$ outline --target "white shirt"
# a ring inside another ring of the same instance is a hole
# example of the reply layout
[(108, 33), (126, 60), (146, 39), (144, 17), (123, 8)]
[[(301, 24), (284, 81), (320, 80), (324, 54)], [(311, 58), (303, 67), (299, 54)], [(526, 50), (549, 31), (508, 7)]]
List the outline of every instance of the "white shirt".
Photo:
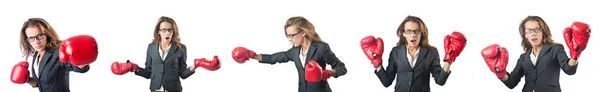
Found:
[[(300, 49), (300, 53), (299, 56), (302, 66), (304, 67), (306, 63), (305, 64), (306, 60), (306, 56), (301, 54), (303, 53), (302, 50), (303, 49)], [(308, 51), (307, 49), (306, 52)], [(310, 48), (310, 47), (309, 46), (309, 48)]]
[[(166, 51), (164, 52), (166, 53), (163, 53), (162, 48), (163, 47), (159, 45), (159, 50), (158, 48), (159, 55), (160, 55), (162, 60), (164, 61), (171, 47), (171, 44), (168, 45), (170, 46), (168, 46)], [(155, 91), (164, 91), (163, 87), (162, 89), (162, 84), (159, 89)]]
[(415, 54), (415, 56), (414, 60), (409, 52), (411, 52), (407, 49), (409, 48), (406, 49), (407, 53), (406, 56), (407, 54), (407, 58), (409, 62), (411, 67), (414, 67), (415, 62), (416, 63), (418, 56), (420, 48), (417, 48), (417, 50)]
[(41, 63), (36, 61), (41, 58), (36, 58), (36, 60), (32, 61), (35, 63), (32, 63), (31, 67), (32, 65), (35, 71), (34, 73), (37, 77), (38, 76), (39, 79), (39, 71), (40, 73), (39, 67), (39, 63)]
[(530, 55), (530, 59), (535, 67), (537, 60), (537, 56), (533, 54), (533, 51)]

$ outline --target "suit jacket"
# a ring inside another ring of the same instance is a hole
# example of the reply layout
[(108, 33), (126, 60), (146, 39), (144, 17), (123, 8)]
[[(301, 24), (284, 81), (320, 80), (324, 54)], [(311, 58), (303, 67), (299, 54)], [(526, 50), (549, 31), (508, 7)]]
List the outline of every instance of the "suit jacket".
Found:
[(332, 69), (336, 70), (337, 74), (332, 76), (335, 78), (346, 74), (347, 72), (346, 68), (344, 63), (339, 60), (331, 50), (327, 43), (319, 42), (312, 41), (306, 55), (306, 62), (302, 64), (299, 57), (301, 50), (300, 52), (301, 47), (294, 47), (286, 51), (279, 52), (272, 54), (261, 54), (262, 58), (259, 62), (268, 64), (285, 63), (285, 62), (294, 61), (296, 67), (298, 71), (299, 79), (299, 83), (298, 92), (332, 92), (327, 81), (325, 80), (315, 83), (307, 82), (305, 78), (305, 70), (303, 66), (307, 64), (309, 60), (314, 60), (324, 69), (326, 68), (327, 64), (331, 65)]
[(559, 81), (561, 68), (566, 74), (571, 75), (576, 74), (577, 65), (573, 66), (569, 66), (568, 63), (570, 59), (566, 54), (563, 45), (558, 44), (552, 45), (544, 44), (537, 56), (537, 61), (535, 66), (530, 58), (530, 54), (532, 53), (532, 49), (530, 48), (524, 53), (520, 55), (520, 57), (517, 62), (517, 64), (513, 71), (509, 75), (508, 80), (502, 82), (511, 89), (515, 87), (520, 81), (523, 76), (525, 76), (525, 84), (522, 90), (524, 92), (531, 92), (534, 90), (537, 92), (561, 92)]
[[(40, 92), (70, 92), (69, 85), (69, 72), (72, 71), (83, 73), (87, 72), (90, 68), (90, 66), (88, 65), (82, 69), (78, 68), (78, 67), (73, 65), (69, 62), (65, 63), (61, 63), (59, 60), (58, 48), (54, 49), (47, 49), (44, 53), (40, 60), (38, 70), (34, 69), (33, 65), (35, 65), (38, 56), (38, 52), (35, 52), (33, 56), (33, 60), (31, 61), (32, 65), (31, 67), (32, 73), (31, 71), (32, 78), (30, 78), (36, 81), (37, 81), (37, 86)], [(36, 73), (34, 72), (39, 72), (39, 76), (34, 74)]]
[(405, 44), (403, 44), (393, 48), (390, 54), (387, 67), (375, 73), (385, 87), (389, 87), (396, 78), (395, 92), (430, 92), (430, 72), (434, 79), (436, 84), (443, 86), (444, 85), (451, 72), (446, 72), (441, 68), (440, 63), (439, 54), (437, 49), (433, 48), (419, 47), (419, 53), (418, 51), (417, 61), (414, 62), (414, 68), (411, 68), (410, 63), (407, 57), (407, 48)]
[(187, 50), (185, 45), (181, 44), (181, 49), (176, 44), (172, 43), (170, 48), (165, 59), (163, 61), (158, 51), (159, 49), (159, 43), (152, 43), (148, 45), (146, 62), (145, 63), (146, 68), (139, 68), (135, 73), (136, 75), (141, 76), (147, 79), (151, 79), (150, 90), (157, 90), (162, 86), (164, 90), (171, 91), (178, 91), (182, 90), (181, 81), (180, 83), (180, 78), (185, 79), (195, 73), (191, 71), (187, 67), (186, 61), (187, 55)]

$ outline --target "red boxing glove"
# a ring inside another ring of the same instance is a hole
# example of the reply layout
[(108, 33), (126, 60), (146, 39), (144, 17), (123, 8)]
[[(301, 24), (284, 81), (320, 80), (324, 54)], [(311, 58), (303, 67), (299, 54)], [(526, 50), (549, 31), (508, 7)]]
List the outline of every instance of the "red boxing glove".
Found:
[(508, 57), (509, 55), (507, 49), (496, 44), (493, 44), (483, 49), (481, 53), (490, 70), (496, 74), (498, 79), (499, 79), (506, 75), (507, 74), (506, 67), (508, 63)]
[(382, 57), (384, 48), (383, 44), (384, 46), (383, 40), (380, 38), (376, 38), (373, 36), (368, 36), (364, 38), (360, 41), (361, 47), (366, 56), (368, 57), (374, 67), (378, 67), (382, 62)]
[(254, 58), (255, 55), (256, 57), (256, 53), (252, 51), (247, 49), (244, 47), (236, 47), (232, 52), (232, 56), (235, 61), (239, 63), (244, 63), (251, 58)]
[(591, 34), (591, 29), (590, 29), (588, 24), (580, 22), (575, 22), (569, 27), (565, 28), (564, 33), (563, 32), (564, 39), (570, 51), (570, 57), (576, 60), (578, 59), (581, 53), (587, 46), (588, 41)]
[(11, 76), (10, 78), (13, 83), (19, 84), (23, 84), (27, 82), (29, 78), (29, 74), (30, 72), (28, 70), (28, 64), (29, 66), (28, 62), (24, 61), (23, 61), (21, 62), (20, 62), (14, 66), (12, 72), (11, 71)]
[(73, 65), (79, 66), (82, 65), (87, 65), (95, 61), (97, 57), (98, 53), (98, 49), (97, 44), (95, 40), (96, 39), (91, 36), (87, 35), (78, 35), (80, 36), (76, 36), (69, 38), (62, 42), (59, 51), (59, 57), (61, 62), (64, 63), (69, 62)]
[(327, 70), (322, 69), (320, 65), (314, 60), (310, 60), (306, 66), (305, 67), (305, 79), (309, 82), (314, 82), (312, 83), (319, 82), (322, 80), (327, 80), (331, 75), (329, 71)]
[(111, 71), (116, 75), (121, 75), (125, 74), (129, 72), (134, 72), (138, 69), (138, 65), (134, 63), (132, 63), (128, 60), (127, 59), (126, 63), (118, 63), (117, 61), (113, 62), (112, 66), (111, 67)]
[(197, 67), (201, 67), (208, 70), (212, 71), (216, 71), (216, 70), (220, 69), (221, 66), (220, 61), (218, 57), (219, 56), (213, 56), (213, 60), (209, 60), (211, 61), (204, 59), (206, 58), (197, 59), (193, 60), (195, 61), (195, 66)]
[(451, 64), (455, 61), (456, 57), (460, 55), (461, 51), (462, 52), (466, 45), (467, 40), (466, 39), (462, 33), (454, 31), (451, 35), (447, 35), (444, 39), (444, 43), (445, 53), (444, 61), (449, 63)]

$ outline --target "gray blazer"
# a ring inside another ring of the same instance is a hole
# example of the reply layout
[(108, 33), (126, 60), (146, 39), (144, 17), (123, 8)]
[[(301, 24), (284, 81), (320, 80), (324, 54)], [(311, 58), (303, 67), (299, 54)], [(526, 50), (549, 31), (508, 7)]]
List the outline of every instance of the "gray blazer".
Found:
[[(69, 85), (69, 72), (72, 71), (80, 73), (84, 73), (90, 70), (90, 66), (88, 65), (82, 69), (78, 68), (78, 67), (73, 65), (69, 62), (65, 63), (60, 63), (59, 59), (58, 48), (54, 49), (47, 49), (42, 57), (40, 61), (39, 67), (39, 70), (35, 70), (33, 66), (35, 62), (38, 58), (38, 52), (35, 52), (33, 56), (33, 60), (31, 62), (32, 66), (31, 67), (32, 72), (31, 73), (32, 77), (30, 80), (32, 79), (36, 81), (37, 81), (37, 86), (39, 90), (39, 92), (70, 92)], [(39, 72), (39, 76), (35, 76), (35, 72)]]
[(162, 86), (164, 90), (171, 91), (181, 91), (182, 89), (180, 78), (185, 79), (195, 73), (190, 71), (186, 64), (187, 50), (185, 45), (181, 44), (182, 48), (180, 48), (176, 45), (173, 42), (164, 61), (161, 58), (158, 51), (159, 49), (159, 43), (152, 43), (148, 45), (146, 62), (145, 63), (146, 68), (139, 68), (135, 73), (136, 75), (141, 76), (147, 79), (151, 79), (150, 90), (157, 90)]
[(288, 50), (289, 51), (284, 51), (272, 54), (261, 54), (262, 58), (259, 62), (268, 64), (285, 63), (285, 62), (294, 61), (296, 67), (298, 72), (299, 77), (299, 81), (298, 92), (332, 92), (327, 81), (322, 81), (315, 83), (307, 82), (305, 78), (305, 70), (303, 66), (307, 64), (309, 60), (314, 60), (324, 69), (326, 68), (327, 64), (331, 65), (332, 69), (336, 70), (337, 74), (332, 76), (335, 78), (346, 74), (347, 72), (346, 68), (344, 63), (339, 60), (331, 50), (327, 43), (317, 42), (313, 41), (310, 46), (306, 57), (306, 61), (303, 65), (300, 61), (299, 54), (300, 56), (300, 47), (294, 47)]
[(578, 65), (573, 66), (569, 66), (568, 63), (570, 59), (566, 54), (563, 45), (559, 44), (554, 45), (544, 44), (538, 55), (535, 67), (530, 58), (530, 54), (532, 53), (532, 49), (530, 48), (524, 53), (520, 55), (520, 57), (517, 62), (517, 64), (513, 71), (509, 75), (509, 79), (503, 82), (508, 88), (513, 89), (520, 82), (522, 77), (525, 76), (525, 84), (522, 90), (524, 92), (531, 92), (535, 89), (535, 92), (561, 92), (559, 81), (560, 75), (560, 69), (562, 69), (566, 74), (571, 75), (575, 75)]
[(433, 48), (420, 47), (416, 61), (413, 68), (409, 65), (409, 61), (406, 56), (407, 56), (406, 44), (402, 44), (393, 48), (389, 55), (388, 65), (385, 69), (381, 69), (379, 72), (375, 71), (375, 73), (380, 80), (384, 87), (389, 87), (396, 78), (395, 92), (430, 92), (430, 72), (434, 79), (436, 84), (443, 86), (448, 78), (451, 72), (445, 72), (440, 65), (439, 53), (438, 53), (437, 49)]

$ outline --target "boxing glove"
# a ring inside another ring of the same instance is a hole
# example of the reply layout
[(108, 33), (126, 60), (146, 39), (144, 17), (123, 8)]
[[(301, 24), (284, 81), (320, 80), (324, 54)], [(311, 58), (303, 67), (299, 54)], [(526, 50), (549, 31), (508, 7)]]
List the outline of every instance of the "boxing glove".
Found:
[(29, 78), (29, 74), (30, 72), (28, 70), (28, 64), (29, 66), (28, 62), (24, 61), (23, 61), (21, 62), (20, 62), (14, 66), (12, 71), (11, 73), (11, 77), (10, 77), (12, 82), (18, 84), (23, 84), (27, 82)]
[(384, 44), (382, 39), (380, 38), (376, 38), (373, 36), (368, 36), (364, 38), (360, 41), (361, 47), (366, 56), (367, 56), (373, 65), (375, 67), (379, 67), (377, 66), (381, 65), (383, 52), (384, 48), (383, 47)]
[(98, 53), (98, 49), (97, 44), (95, 40), (96, 39), (91, 36), (87, 35), (79, 35), (67, 39), (62, 42), (59, 51), (59, 57), (61, 62), (64, 63), (69, 62), (73, 65), (79, 66), (83, 65), (87, 65), (95, 61), (97, 57)]
[(569, 27), (565, 28), (564, 33), (563, 32), (564, 39), (570, 51), (570, 57), (576, 60), (578, 59), (581, 53), (587, 46), (591, 32), (591, 29), (590, 29), (588, 24), (580, 22), (575, 22)]
[(507, 74), (506, 67), (508, 63), (508, 54), (509, 56), (507, 49), (496, 44), (493, 44), (485, 48), (481, 51), (482, 56), (484, 59), (490, 70), (495, 73), (498, 79), (499, 79), (506, 75)]
[(214, 56), (212, 61), (211, 59), (210, 61), (204, 58), (198, 59), (194, 59), (195, 63), (196, 68), (197, 67), (201, 67), (208, 70), (213, 71), (220, 69), (221, 66), (220, 61), (218, 57), (219, 56)]
[(111, 67), (112, 72), (116, 75), (121, 75), (125, 74), (129, 72), (133, 72), (137, 70), (138, 69), (138, 65), (129, 61), (128, 59), (125, 63), (118, 63), (117, 61), (113, 62), (112, 66)]
[(324, 70), (315, 60), (310, 60), (306, 66), (305, 67), (305, 79), (309, 82), (314, 82), (312, 83), (319, 82), (322, 80), (327, 80), (331, 76), (329, 71), (328, 70)]
[(444, 44), (445, 54), (444, 61), (449, 63), (451, 64), (455, 61), (456, 57), (460, 55), (461, 51), (462, 52), (466, 45), (467, 40), (466, 39), (462, 33), (458, 32), (455, 31), (454, 33), (453, 31), (451, 35), (447, 35), (444, 39)]
[(251, 58), (254, 58), (255, 55), (256, 57), (256, 53), (252, 51), (247, 49), (244, 47), (236, 47), (232, 52), (232, 56), (235, 61), (239, 63), (244, 63)]

